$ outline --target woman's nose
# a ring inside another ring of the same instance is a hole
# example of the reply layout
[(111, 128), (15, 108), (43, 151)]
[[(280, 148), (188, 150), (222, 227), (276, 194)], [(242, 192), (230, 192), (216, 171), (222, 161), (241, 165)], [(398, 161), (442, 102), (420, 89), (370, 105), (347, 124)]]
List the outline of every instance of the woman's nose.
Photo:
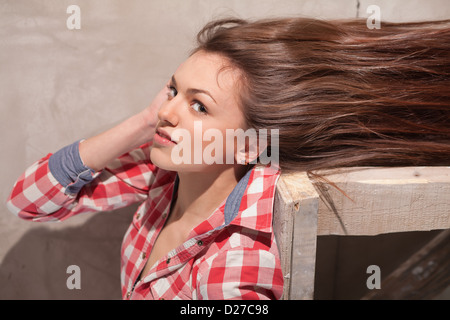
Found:
[(175, 98), (171, 98), (173, 99), (167, 101), (163, 103), (158, 112), (158, 118), (162, 121), (169, 122), (172, 126), (176, 126), (178, 123), (179, 116), (178, 116), (176, 107), (177, 101), (175, 101)]

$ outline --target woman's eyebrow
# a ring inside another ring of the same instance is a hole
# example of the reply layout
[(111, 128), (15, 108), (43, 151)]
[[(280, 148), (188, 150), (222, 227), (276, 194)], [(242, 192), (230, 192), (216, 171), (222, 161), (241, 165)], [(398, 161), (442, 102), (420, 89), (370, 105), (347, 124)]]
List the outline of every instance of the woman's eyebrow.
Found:
[[(195, 94), (200, 93), (208, 95), (213, 101), (217, 104), (216, 100), (213, 97), (209, 91), (201, 89), (192, 88), (188, 88), (187, 91), (188, 94)], [(171, 80), (174, 86), (177, 87), (177, 83), (174, 76), (172, 76)]]

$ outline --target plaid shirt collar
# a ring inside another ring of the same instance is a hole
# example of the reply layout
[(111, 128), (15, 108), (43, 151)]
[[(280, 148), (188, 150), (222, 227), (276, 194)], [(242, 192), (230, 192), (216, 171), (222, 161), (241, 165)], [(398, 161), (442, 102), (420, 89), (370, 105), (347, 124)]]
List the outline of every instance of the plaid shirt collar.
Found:
[[(254, 167), (245, 174), (237, 184), (230, 194), (212, 214), (209, 218), (192, 230), (191, 234), (192, 238), (206, 233), (218, 231), (226, 227), (233, 225), (248, 228), (261, 232), (272, 233), (272, 214), (274, 195), (277, 181), (280, 174), (280, 170), (268, 166), (264, 167)], [(177, 174), (174, 183), (173, 196), (177, 192), (179, 179)], [(264, 197), (269, 201), (259, 201)]]

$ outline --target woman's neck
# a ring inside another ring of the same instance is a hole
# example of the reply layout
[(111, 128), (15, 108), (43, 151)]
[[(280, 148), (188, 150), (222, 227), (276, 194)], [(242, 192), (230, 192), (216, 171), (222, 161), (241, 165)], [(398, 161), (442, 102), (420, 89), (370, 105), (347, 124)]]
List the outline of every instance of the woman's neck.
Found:
[(182, 172), (178, 173), (179, 179), (178, 193), (176, 202), (173, 208), (172, 214), (179, 218), (193, 219), (199, 222), (207, 219), (215, 208), (216, 209), (231, 192), (239, 181), (245, 174), (247, 169), (243, 166), (230, 166), (225, 167), (218, 171), (210, 172)]

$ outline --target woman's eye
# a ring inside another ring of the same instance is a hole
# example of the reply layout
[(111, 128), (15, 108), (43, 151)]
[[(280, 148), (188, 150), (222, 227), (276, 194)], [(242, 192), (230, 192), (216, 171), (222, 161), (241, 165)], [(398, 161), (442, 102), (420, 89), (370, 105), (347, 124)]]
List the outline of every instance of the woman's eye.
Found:
[(203, 104), (199, 103), (201, 102), (195, 101), (191, 104), (191, 107), (197, 112), (202, 113), (206, 113), (207, 111)]
[(174, 98), (177, 94), (177, 90), (173, 87), (172, 86), (168, 86), (169, 92), (168, 91), (168, 96), (169, 100), (170, 98)]

